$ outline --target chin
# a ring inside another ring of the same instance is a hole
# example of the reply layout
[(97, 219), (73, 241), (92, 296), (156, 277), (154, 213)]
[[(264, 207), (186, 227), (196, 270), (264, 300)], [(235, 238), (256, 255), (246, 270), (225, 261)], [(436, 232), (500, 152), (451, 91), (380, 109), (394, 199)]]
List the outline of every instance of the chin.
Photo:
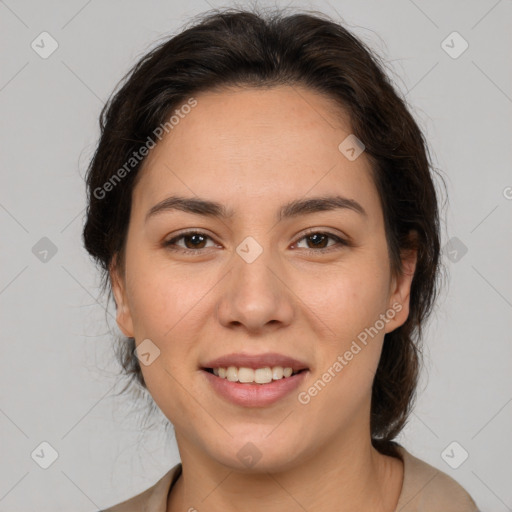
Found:
[(214, 449), (206, 450), (212, 458), (235, 472), (250, 473), (280, 472), (288, 470), (296, 465), (299, 454), (299, 449), (304, 449), (299, 440), (295, 440), (285, 436), (274, 437), (268, 434), (273, 429), (267, 429), (263, 432), (254, 432), (254, 425), (253, 430), (249, 435), (237, 435), (232, 433), (233, 437), (225, 444), (216, 444)]

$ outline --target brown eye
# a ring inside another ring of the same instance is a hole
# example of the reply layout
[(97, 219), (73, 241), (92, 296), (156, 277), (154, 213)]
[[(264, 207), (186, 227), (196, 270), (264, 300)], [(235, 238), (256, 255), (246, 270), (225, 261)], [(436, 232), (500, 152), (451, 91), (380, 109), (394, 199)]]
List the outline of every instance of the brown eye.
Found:
[[(305, 239), (308, 246), (306, 250), (317, 252), (330, 249), (330, 247), (338, 245), (348, 245), (348, 242), (338, 236), (331, 233), (321, 232), (310, 232), (299, 240), (296, 245)], [(336, 243), (328, 245), (328, 239), (334, 240)]]
[[(181, 251), (186, 253), (199, 252), (203, 249), (208, 248), (204, 246), (206, 242), (209, 238), (211, 241), (211, 237), (204, 233), (195, 231), (189, 231), (181, 234), (165, 242), (164, 241), (164, 246), (172, 250)], [(183, 240), (184, 242), (184, 246), (177, 244), (177, 242)]]
[(316, 234), (308, 235), (305, 239), (310, 241), (313, 245), (313, 248), (325, 248), (328, 241), (330, 237), (324, 234), (320, 233), (314, 233)]
[[(171, 250), (191, 254), (200, 254), (202, 250), (207, 249), (206, 243), (209, 240), (213, 241), (211, 237), (205, 233), (194, 231), (181, 233), (181, 234), (169, 240), (165, 241), (163, 246)], [(308, 243), (304, 250), (314, 252), (326, 252), (337, 246), (346, 246), (350, 245), (347, 241), (334, 234), (326, 232), (315, 231), (309, 233), (304, 236), (295, 244), (296, 246), (304, 240)], [(335, 241), (329, 245), (329, 240)], [(179, 242), (184, 241), (182, 246)]]

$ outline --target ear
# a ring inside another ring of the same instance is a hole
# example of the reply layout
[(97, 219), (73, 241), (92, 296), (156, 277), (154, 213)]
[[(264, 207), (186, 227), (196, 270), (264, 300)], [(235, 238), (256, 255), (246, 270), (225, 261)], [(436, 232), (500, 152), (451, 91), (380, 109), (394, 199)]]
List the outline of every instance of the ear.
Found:
[(417, 249), (408, 249), (402, 251), (401, 255), (402, 267), (402, 272), (396, 276), (394, 275), (391, 280), (388, 308), (396, 313), (394, 317), (386, 324), (385, 332), (391, 332), (405, 323), (409, 315), (410, 305), (410, 294), (412, 281), (415, 273), (417, 260)]
[(123, 273), (118, 264), (118, 255), (116, 254), (112, 260), (109, 270), (110, 280), (116, 304), (116, 321), (118, 326), (125, 336), (130, 337), (134, 337), (133, 324), (131, 313), (128, 304), (127, 300)]

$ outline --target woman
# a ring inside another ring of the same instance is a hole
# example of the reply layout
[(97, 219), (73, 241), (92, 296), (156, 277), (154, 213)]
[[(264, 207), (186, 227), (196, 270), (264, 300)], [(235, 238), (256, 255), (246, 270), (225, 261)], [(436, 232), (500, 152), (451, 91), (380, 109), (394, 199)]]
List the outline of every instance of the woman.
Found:
[(198, 23), (153, 49), (135, 67), (102, 112), (100, 142), (87, 173), (88, 209), (83, 241), (89, 253), (101, 264), (105, 286), (115, 297), (118, 326), (126, 337), (123, 362), (174, 426), (181, 461), (148, 490), (107, 510), (112, 512), (148, 510), (153, 512), (259, 510), (477, 511), (474, 501), (455, 480), (415, 457), (394, 441), (412, 409), (419, 369), (421, 334), (437, 294), (439, 271), (439, 214), (428, 149), (421, 131), (385, 75), (376, 56), (346, 29), (320, 14), (285, 15), (281, 10), (265, 15), (239, 10), (227, 10), (204, 16)]

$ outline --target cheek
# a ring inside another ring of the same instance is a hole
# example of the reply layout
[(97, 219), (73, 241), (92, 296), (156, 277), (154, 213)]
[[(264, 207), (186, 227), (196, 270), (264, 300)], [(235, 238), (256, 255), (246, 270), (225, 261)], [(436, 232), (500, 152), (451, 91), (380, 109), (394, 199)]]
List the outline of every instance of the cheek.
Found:
[(207, 293), (213, 285), (205, 274), (202, 279), (185, 275), (174, 268), (159, 268), (147, 266), (132, 281), (131, 297), (134, 320), (134, 327), (138, 343), (146, 338), (151, 339), (159, 349), (159, 356), (148, 366), (141, 364), (141, 370), (149, 392), (158, 406), (172, 423), (179, 427), (184, 415), (188, 421), (200, 421), (202, 412), (190, 397), (201, 396), (200, 389), (194, 389), (197, 380), (191, 377), (197, 369), (197, 340), (201, 338), (201, 327), (211, 315), (205, 308), (211, 307), (207, 300)]
[[(194, 391), (193, 387), (197, 380), (190, 377), (197, 369), (197, 353), (204, 326), (213, 316), (213, 306), (208, 293), (218, 280), (211, 273), (189, 272), (181, 272), (175, 267), (153, 264), (140, 265), (140, 270), (131, 282), (131, 306), (137, 343), (148, 338), (158, 347), (159, 356), (150, 366), (140, 365), (148, 389), (155, 401), (168, 417), (174, 420), (179, 411), (189, 410), (189, 392), (196, 396), (200, 396), (200, 390)], [(187, 381), (187, 392), (179, 385)], [(195, 411), (190, 411), (189, 415), (195, 415)]]
[(134, 322), (135, 331), (145, 337), (154, 337), (163, 341), (190, 326), (198, 316), (205, 306), (206, 301), (202, 300), (215, 283), (214, 275), (202, 273), (199, 278), (199, 272), (191, 273), (156, 258), (142, 257), (138, 259), (136, 254), (132, 259), (131, 276), (127, 285), (130, 299), (130, 309)]
[(388, 299), (388, 275), (374, 266), (361, 264), (360, 266), (348, 266), (324, 278), (324, 286), (318, 286), (319, 280), (315, 282), (316, 292), (307, 294), (305, 288), (301, 296), (308, 297), (305, 301), (311, 310), (315, 311), (328, 328), (329, 338), (334, 334), (339, 341), (354, 339), (361, 331), (373, 325), (381, 313), (385, 311)]
[[(324, 408), (330, 408), (333, 403), (342, 403), (354, 408), (358, 407), (370, 393), (374, 376), (380, 357), (385, 330), (379, 316), (386, 311), (388, 275), (382, 267), (370, 259), (364, 265), (364, 259), (360, 257), (358, 265), (348, 266), (330, 277), (328, 285), (323, 288), (323, 293), (316, 293), (308, 304), (310, 309), (316, 312), (320, 320), (316, 320), (316, 324), (324, 334), (319, 334), (317, 354), (319, 365), (315, 373), (315, 378), (327, 383), (321, 397), (316, 403), (319, 413)], [(345, 414), (339, 411), (340, 418)]]
[[(320, 336), (316, 350), (318, 365), (303, 391), (307, 394), (303, 400), (310, 400), (308, 413), (312, 417), (324, 417), (322, 428), (334, 431), (341, 425), (348, 428), (355, 418), (362, 417), (367, 413), (366, 409), (371, 392), (374, 377), (380, 358), (385, 329), (375, 329), (376, 322), (385, 309), (381, 283), (376, 280), (370, 281), (353, 275), (346, 278), (341, 286), (330, 289), (324, 298), (324, 308), (320, 309), (322, 322), (329, 326), (329, 337)], [(336, 334), (335, 340), (331, 331)]]

